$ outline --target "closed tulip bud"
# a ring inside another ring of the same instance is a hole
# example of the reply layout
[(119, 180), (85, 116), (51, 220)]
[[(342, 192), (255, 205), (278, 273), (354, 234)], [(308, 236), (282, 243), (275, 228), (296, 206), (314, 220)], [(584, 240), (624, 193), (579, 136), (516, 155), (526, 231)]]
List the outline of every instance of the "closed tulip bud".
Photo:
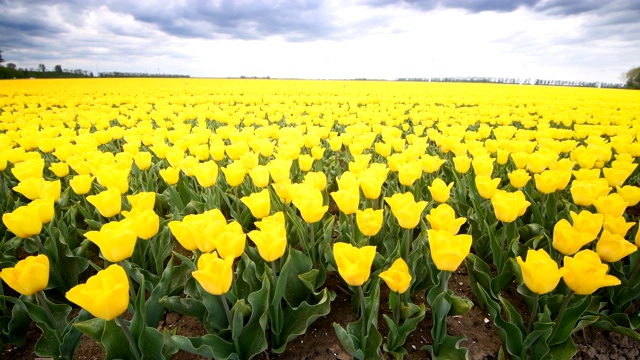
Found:
[(583, 210), (578, 214), (570, 210), (570, 216), (572, 220), (572, 224), (574, 229), (576, 229), (583, 234), (587, 234), (589, 241), (593, 240), (597, 237), (600, 232), (602, 228), (604, 217), (602, 214), (594, 214), (586, 210)]
[(422, 212), (427, 206), (427, 201), (422, 201), (416, 202), (412, 193), (397, 193), (392, 196), (384, 198), (388, 205), (390, 206), (392, 213), (397, 220), (400, 226), (405, 229), (412, 229), (416, 227), (420, 221), (420, 219)]
[(370, 208), (368, 208), (364, 210), (356, 210), (356, 221), (359, 231), (365, 236), (375, 236), (381, 229), (383, 222), (384, 209), (375, 210)]
[(333, 249), (334, 257), (340, 276), (344, 279), (346, 283), (352, 286), (359, 286), (364, 284), (369, 279), (371, 267), (376, 254), (376, 246), (365, 246), (361, 248), (357, 248), (351, 245), (351, 244), (339, 242), (334, 244)]
[(342, 147), (342, 138), (341, 138), (338, 136), (335, 137), (328, 140), (331, 150), (336, 152), (340, 150)]
[(140, 209), (135, 207), (130, 211), (123, 211), (122, 214), (128, 219), (133, 219), (135, 223), (135, 227), (136, 233), (138, 238), (145, 240), (149, 240), (157, 234), (159, 230), (159, 216), (151, 209)]
[(539, 174), (534, 174), (536, 189), (543, 194), (550, 194), (556, 192), (558, 188), (562, 179), (558, 178), (556, 173), (548, 170), (543, 172)]
[(572, 171), (573, 174), (576, 180), (582, 181), (585, 180), (595, 180), (599, 179), (601, 174), (601, 170), (599, 169), (590, 169), (580, 168), (582, 169)]
[(139, 169), (143, 171), (148, 169), (151, 165), (152, 158), (152, 154), (148, 152), (141, 151), (134, 155), (134, 161), (136, 165)]
[(611, 191), (611, 189), (603, 178), (598, 180), (574, 180), (571, 185), (570, 190), (573, 201), (576, 205), (583, 206), (588, 206), (593, 205), (594, 201), (600, 197), (605, 196)]
[(225, 176), (225, 180), (229, 186), (234, 187), (241, 185), (243, 181), (246, 174), (246, 170), (240, 162), (233, 162), (225, 167), (221, 168)]
[(386, 181), (389, 169), (387, 167), (383, 170), (370, 170), (370, 168), (361, 173), (359, 180), (359, 184), (365, 197), (368, 199), (378, 199), (381, 193), (382, 187), (385, 182)]
[(500, 178), (491, 179), (489, 176), (484, 176), (480, 175), (475, 177), (475, 184), (478, 191), (479, 195), (485, 199), (491, 199), (496, 192), (498, 187), (500, 183)]
[(471, 235), (454, 235), (447, 231), (441, 230), (428, 230), (428, 241), (431, 251), (432, 258), (437, 268), (442, 271), (455, 271), (470, 252), (472, 241)]
[(274, 182), (279, 183), (289, 180), (290, 182), (290, 171), (292, 164), (292, 160), (276, 159), (269, 162), (268, 167), (269, 172)]
[(242, 196), (241, 200), (249, 209), (251, 213), (255, 218), (260, 219), (270, 214), (271, 206), (270, 194), (268, 189), (265, 189), (259, 192), (250, 194), (249, 196), (243, 197)]
[(226, 225), (216, 238), (216, 250), (221, 257), (226, 259), (227, 257), (236, 258), (241, 256), (244, 251), (246, 240), (246, 235), (243, 231), (242, 227), (239, 223), (234, 221)]
[(627, 208), (628, 204), (621, 195), (616, 193), (600, 197), (595, 200), (593, 204), (596, 208), (598, 213), (603, 214), (603, 215), (607, 214), (615, 216), (622, 216)]
[(503, 149), (499, 148), (498, 150), (497, 148), (496, 162), (500, 165), (504, 165), (508, 162), (510, 153), (508, 150)]
[(7, 285), (20, 294), (29, 296), (43, 290), (47, 287), (49, 278), (50, 265), (48, 257), (42, 253), (36, 256), (29, 256), (22, 260), (18, 261), (14, 267), (10, 268), (4, 268), (0, 273), (0, 277)]
[(37, 208), (40, 216), (40, 220), (42, 224), (48, 223), (53, 219), (55, 212), (54, 203), (54, 199), (45, 198), (39, 199), (34, 200), (26, 206), (32, 206)]
[(557, 264), (544, 249), (534, 250), (530, 248), (527, 252), (526, 261), (523, 261), (519, 255), (517, 261), (521, 269), (525, 285), (533, 292), (541, 295), (553, 291), (557, 286), (560, 280), (566, 271), (565, 269), (559, 269)]
[(217, 253), (203, 253), (198, 260), (197, 266), (198, 270), (192, 272), (192, 276), (196, 279), (206, 292), (215, 295), (222, 295), (229, 291), (233, 280), (233, 273), (232, 266), (234, 257), (219, 258)]
[(464, 155), (462, 156), (455, 156), (453, 159), (454, 165), (456, 172), (461, 173), (459, 174), (464, 174), (468, 172), (471, 166), (471, 160), (468, 156)]
[(286, 230), (284, 216), (284, 212), (278, 212), (273, 215), (264, 218), (260, 221), (255, 223), (256, 227), (261, 230), (256, 230), (249, 232), (248, 236), (257, 246), (260, 256), (266, 261), (270, 262), (278, 259), (284, 255), (287, 245)]
[(28, 178), (22, 181), (21, 181), (15, 186), (11, 189), (21, 194), (30, 200), (34, 200), (40, 198), (40, 186), (47, 181), (42, 178)]
[(197, 244), (195, 240), (196, 234), (198, 230), (194, 226), (190, 226), (188, 219), (197, 215), (188, 215), (181, 221), (172, 221), (168, 223), (170, 230), (173, 235), (183, 248), (192, 251), (196, 251), (198, 248)]
[(385, 281), (390, 290), (394, 291), (400, 294), (408, 290), (412, 279), (409, 270), (408, 266), (402, 258), (397, 258), (394, 262), (390, 268), (380, 273), (379, 277)]
[(636, 186), (628, 185), (621, 187), (616, 187), (616, 192), (621, 195), (625, 202), (627, 202), (629, 206), (634, 206), (640, 203), (640, 187)]
[(530, 181), (531, 177), (527, 171), (523, 169), (517, 169), (519, 170), (515, 170), (508, 174), (509, 180), (510, 178), (510, 183), (513, 187), (518, 188), (522, 188)]
[(153, 210), (155, 205), (156, 196), (156, 192), (140, 192), (135, 195), (131, 195), (127, 196), (127, 199), (131, 205), (132, 209), (140, 210), (144, 210), (149, 209)]
[(454, 184), (453, 181), (447, 185), (441, 178), (436, 178), (428, 189), (434, 201), (440, 203), (444, 203), (448, 200), (450, 196), (450, 192)]
[(401, 184), (405, 186), (412, 186), (422, 175), (421, 164), (418, 164), (417, 161), (412, 161), (398, 166), (398, 179)]
[(558, 251), (565, 255), (571, 255), (577, 252), (585, 245), (594, 239), (590, 233), (583, 233), (579, 231), (569, 223), (566, 219), (562, 219), (555, 224), (553, 231), (553, 241), (552, 246)]
[(69, 173), (69, 166), (67, 163), (63, 162), (59, 162), (55, 163), (52, 163), (49, 168), (57, 177), (64, 177), (68, 175)]
[(550, 163), (555, 160), (555, 158), (543, 153), (536, 152), (531, 154), (527, 157), (527, 162), (526, 169), (533, 174), (537, 174), (541, 173), (546, 170)]
[(392, 147), (391, 144), (389, 144), (382, 142), (376, 142), (374, 146), (375, 153), (381, 156), (386, 157), (390, 156), (392, 151)]
[(298, 157), (298, 161), (299, 167), (301, 171), (306, 172), (310, 171), (313, 166), (313, 164), (315, 160), (315, 158), (310, 155), (306, 154), (302, 154)]
[(303, 219), (308, 223), (315, 223), (321, 220), (324, 215), (328, 210), (328, 206), (323, 206), (323, 197), (321, 191), (316, 188), (308, 186), (304, 186), (309, 190), (293, 196), (293, 203), (300, 212)]
[(70, 179), (69, 184), (74, 192), (79, 195), (83, 195), (87, 193), (91, 190), (92, 184), (95, 177), (90, 175), (82, 174), (84, 175), (77, 175)]
[(360, 192), (358, 187), (354, 187), (347, 190), (340, 190), (336, 192), (332, 192), (331, 196), (334, 200), (340, 211), (346, 215), (350, 215), (355, 213), (358, 209), (360, 198)]
[(322, 172), (308, 172), (304, 177), (303, 184), (308, 185), (317, 189), (321, 191), (326, 191), (326, 181), (327, 183), (326, 175)]
[(320, 146), (315, 146), (311, 148), (311, 153), (314, 159), (317, 160), (322, 160), (324, 155), (325, 150), (326, 149)]
[(121, 266), (114, 264), (105, 269), (100, 271), (95, 275), (89, 278), (86, 283), (75, 286), (66, 293), (66, 298), (70, 301), (81, 307), (96, 317), (109, 321), (119, 316), (125, 312), (129, 304), (129, 280), (125, 271)]
[(446, 161), (438, 156), (434, 156), (426, 154), (421, 157), (422, 172), (429, 174), (437, 172)]
[(609, 186), (614, 187), (618, 187), (622, 186), (629, 176), (632, 174), (633, 170), (629, 171), (628, 169), (622, 168), (604, 168), (602, 170), (604, 177), (608, 182)]
[(218, 165), (213, 161), (206, 161), (208, 162), (200, 163), (196, 164), (193, 168), (193, 174), (200, 185), (207, 188), (212, 186), (216, 184), (218, 177)]
[(54, 181), (45, 181), (40, 183), (40, 187), (38, 189), (39, 198), (43, 198), (51, 199), (55, 201), (59, 199), (61, 194), (61, 183), (59, 179)]
[(270, 180), (268, 167), (263, 165), (258, 165), (249, 171), (250, 177), (256, 187), (261, 188), (266, 188), (269, 184), (269, 180)]
[(492, 204), (496, 218), (501, 221), (507, 223), (515, 221), (518, 217), (523, 215), (531, 204), (529, 201), (527, 201), (523, 192), (518, 190), (518, 191), (512, 193), (502, 190), (498, 190), (491, 199)]
[(627, 222), (623, 215), (618, 217), (612, 215), (606, 214), (608, 215), (604, 215), (604, 220), (603, 225), (605, 230), (609, 231), (612, 234), (616, 234), (625, 237), (628, 232), (636, 223), (634, 222)]
[(44, 165), (45, 165), (44, 159), (33, 159), (20, 162), (15, 164), (11, 171), (14, 176), (17, 180), (21, 182), (29, 178), (42, 178), (43, 176)]
[(358, 189), (360, 185), (360, 181), (356, 178), (354, 174), (348, 171), (346, 171), (338, 178), (335, 180), (337, 181), (339, 190), (348, 190), (354, 188)]
[(590, 250), (584, 250), (577, 253), (573, 258), (568, 256), (564, 256), (564, 267), (566, 271), (563, 278), (567, 286), (578, 295), (587, 295), (591, 294), (602, 287), (620, 285), (621, 281), (613, 275), (607, 275), (608, 265), (602, 263), (597, 253)]
[(515, 152), (510, 154), (512, 160), (514, 164), (517, 169), (525, 169), (528, 163), (528, 158), (529, 154), (528, 153), (519, 151), (520, 152)]
[(602, 260), (609, 262), (615, 262), (637, 251), (638, 247), (632, 243), (628, 241), (622, 236), (618, 234), (611, 234), (608, 230), (604, 229), (602, 234), (596, 245), (596, 251)]
[(110, 188), (95, 195), (87, 196), (87, 201), (96, 207), (100, 214), (105, 217), (111, 217), (117, 215), (121, 210), (121, 195), (119, 191), (115, 188)]
[(486, 176), (490, 177), (493, 171), (493, 165), (494, 159), (488, 156), (481, 156), (473, 159), (472, 162), (473, 169), (476, 176)]
[(169, 168), (159, 170), (159, 174), (168, 185), (173, 185), (177, 183), (179, 179), (180, 173), (180, 168), (178, 167), (167, 167)]
[(129, 185), (128, 181), (130, 170), (129, 168), (121, 168), (107, 167), (109, 168), (101, 169), (97, 174), (97, 179), (99, 183), (103, 186), (108, 189), (117, 189), (121, 195), (126, 193), (129, 189)]
[(428, 215), (425, 216), (430, 225), (433, 230), (440, 230), (447, 231), (454, 235), (458, 233), (461, 227), (466, 221), (465, 217), (456, 218), (454, 209), (450, 206), (446, 204), (441, 204), (437, 207), (432, 209)]
[(13, 212), (3, 214), (2, 220), (7, 229), (20, 238), (27, 238), (39, 234), (42, 229), (42, 225), (40, 211), (39, 207), (33, 206), (21, 206), (12, 211)]
[(89, 231), (83, 235), (99, 247), (104, 258), (109, 261), (115, 263), (126, 259), (132, 256), (137, 239), (136, 226), (134, 219), (126, 219), (121, 221), (113, 221), (103, 225), (99, 231)]

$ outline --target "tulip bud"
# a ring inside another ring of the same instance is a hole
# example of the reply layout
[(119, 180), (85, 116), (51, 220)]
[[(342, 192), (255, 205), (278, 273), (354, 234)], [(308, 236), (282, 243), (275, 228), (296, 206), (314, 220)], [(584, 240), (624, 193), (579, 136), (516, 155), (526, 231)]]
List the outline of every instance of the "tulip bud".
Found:
[(0, 278), (10, 287), (20, 294), (29, 296), (45, 289), (48, 285), (50, 266), (49, 260), (46, 255), (40, 254), (36, 256), (29, 256), (22, 260), (18, 261), (14, 267), (10, 268), (4, 268), (0, 273)]
[(370, 269), (376, 254), (376, 246), (366, 246), (362, 248), (357, 248), (351, 245), (351, 244), (339, 242), (334, 244), (333, 249), (334, 256), (339, 273), (346, 283), (352, 286), (359, 286), (364, 284), (368, 279), (370, 275)]
[(86, 283), (75, 286), (66, 293), (66, 298), (70, 301), (78, 305), (86, 310), (96, 317), (109, 321), (115, 318), (125, 312), (129, 304), (129, 280), (125, 271), (121, 266), (114, 264), (105, 269), (100, 271), (95, 275), (89, 278)]

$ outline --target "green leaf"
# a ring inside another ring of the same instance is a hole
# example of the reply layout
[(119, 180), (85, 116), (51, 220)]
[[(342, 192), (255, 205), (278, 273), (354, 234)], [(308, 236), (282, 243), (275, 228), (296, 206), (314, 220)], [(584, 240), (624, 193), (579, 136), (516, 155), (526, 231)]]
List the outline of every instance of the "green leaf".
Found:
[(165, 339), (170, 345), (182, 350), (207, 358), (224, 359), (237, 359), (239, 358), (235, 353), (233, 344), (228, 342), (214, 334), (209, 334), (198, 337), (188, 337), (177, 335), (169, 335), (165, 332)]
[(76, 317), (72, 321), (63, 332), (63, 342), (60, 346), (60, 355), (64, 357), (72, 358), (75, 351), (79, 345), (82, 333), (82, 332), (72, 325), (76, 323), (84, 321), (90, 319), (92, 315), (84, 309), (80, 309), (80, 311)]
[(545, 360), (568, 360), (572, 359), (577, 352), (577, 349), (573, 340), (570, 336), (567, 340), (559, 344), (551, 346), (549, 349), (549, 352), (545, 358)]
[(173, 261), (174, 259), (172, 256), (163, 272), (159, 282), (152, 291), (146, 303), (146, 311), (145, 316), (146, 318), (145, 325), (153, 328), (157, 327), (164, 312), (164, 308), (159, 304), (159, 300), (161, 297), (169, 295), (170, 287), (174, 271)]
[[(155, 328), (149, 327), (145, 327), (145, 328), (138, 341), (138, 346), (142, 355), (143, 360), (147, 359), (151, 360), (160, 359), (166, 359), (165, 351), (163, 351), (164, 341), (164, 336)], [(178, 350), (174, 348), (174, 350), (167, 351), (172, 354)]]
[(601, 314), (597, 314), (598, 318), (598, 321), (596, 321), (591, 325), (604, 330), (616, 332), (620, 334), (624, 335), (636, 340), (636, 341), (640, 341), (640, 334), (634, 330), (635, 328), (632, 324), (627, 314), (618, 313), (609, 315)]
[(133, 355), (128, 345), (129, 344), (121, 328), (116, 324), (114, 320), (108, 321), (97, 318), (96, 318), (74, 324), (75, 327), (101, 344), (105, 350), (106, 354), (105, 359), (132, 359)]
[(467, 348), (461, 347), (460, 343), (467, 340), (466, 336), (462, 334), (462, 337), (456, 337), (447, 335), (439, 349), (438, 355), (434, 354), (433, 346), (429, 345), (422, 348), (426, 350), (431, 354), (432, 359), (439, 360), (467, 360), (469, 357)]
[[(514, 360), (520, 359), (520, 355), (522, 350), (523, 338), (523, 334), (518, 326), (515, 325), (510, 322), (503, 320), (501, 316), (502, 310), (499, 303), (490, 297), (486, 290), (481, 286), (478, 287), (479, 292), (477, 295), (483, 298), (483, 301), (487, 304), (491, 318), (497, 329), (499, 335), (508, 352)], [(502, 299), (501, 302), (508, 302), (506, 299)]]
[(364, 358), (362, 352), (359, 348), (359, 341), (357, 337), (349, 333), (341, 326), (339, 324), (334, 322), (333, 326), (337, 336), (346, 352), (355, 358), (363, 360)]
[(198, 318), (200, 322), (204, 323), (204, 317), (206, 309), (202, 301), (190, 298), (183, 298), (179, 296), (165, 296), (159, 299), (159, 304), (166, 309), (171, 312), (176, 312), (182, 315), (187, 316)]
[(239, 337), (238, 341), (241, 351), (243, 352), (242, 357), (249, 359), (262, 352), (267, 349), (268, 345), (266, 337), (267, 316), (268, 300), (270, 284), (268, 279), (265, 275), (262, 282), (262, 288), (258, 291), (251, 293), (248, 297), (248, 301), (252, 308), (252, 313), (250, 318)]
[(288, 256), (278, 276), (272, 302), (278, 305), (283, 297), (291, 306), (296, 307), (303, 301), (307, 299), (310, 293), (308, 289), (298, 276), (300, 274), (306, 273), (312, 269), (312, 262), (310, 258), (301, 252), (293, 248), (289, 248)]
[(583, 296), (576, 301), (573, 305), (567, 308), (560, 322), (556, 324), (556, 331), (554, 337), (550, 340), (549, 345), (555, 345), (565, 342), (571, 335), (574, 331), (577, 322), (587, 309), (589, 306), (591, 301), (590, 296)]

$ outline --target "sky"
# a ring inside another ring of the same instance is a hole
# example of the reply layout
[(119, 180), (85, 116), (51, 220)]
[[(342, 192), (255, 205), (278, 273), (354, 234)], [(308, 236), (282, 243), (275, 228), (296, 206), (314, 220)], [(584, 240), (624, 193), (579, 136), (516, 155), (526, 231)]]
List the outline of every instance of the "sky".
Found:
[(167, 0), (163, 1), (25, 0), (0, 0), (0, 50), (5, 61), (15, 63), (19, 67), (36, 68), (43, 63), (49, 70), (59, 64), (65, 69), (84, 69), (95, 73), (111, 71), (176, 74), (205, 77), (269, 76), (273, 78), (343, 79), (361, 78), (380, 79), (476, 76), (590, 81), (620, 83), (625, 72), (640, 65), (640, 0), (350, 0), (341, 1), (269, 0)]

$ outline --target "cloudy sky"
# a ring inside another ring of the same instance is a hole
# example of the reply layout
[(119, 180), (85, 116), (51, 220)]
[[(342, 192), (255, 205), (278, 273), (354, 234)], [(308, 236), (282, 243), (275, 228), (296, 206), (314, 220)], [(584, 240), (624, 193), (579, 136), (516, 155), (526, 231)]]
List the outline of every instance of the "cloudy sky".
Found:
[(370, 78), (393, 79), (401, 77), (479, 76), (621, 82), (621, 74), (640, 64), (640, 0), (374, 0), (316, 1), (294, 0), (168, 0), (162, 1), (24, 0), (0, 0), (0, 49), (6, 62), (12, 62), (21, 67), (36, 67), (41, 63), (52, 69), (58, 63), (66, 69), (80, 68), (95, 72), (110, 71), (186, 74), (199, 77), (262, 76), (326, 79), (341, 78)]

